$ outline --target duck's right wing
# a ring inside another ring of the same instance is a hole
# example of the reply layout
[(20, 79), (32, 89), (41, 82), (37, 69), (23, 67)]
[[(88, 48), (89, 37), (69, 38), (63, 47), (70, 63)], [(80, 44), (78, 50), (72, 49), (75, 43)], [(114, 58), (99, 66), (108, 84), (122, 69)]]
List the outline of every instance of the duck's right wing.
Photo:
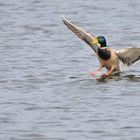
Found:
[(125, 48), (127, 49), (117, 50), (116, 52), (119, 58), (123, 63), (124, 64), (126, 64), (128, 66), (132, 65), (134, 63), (139, 60), (140, 60), (140, 48)]
[(62, 20), (67, 27), (74, 33), (82, 40), (83, 40), (96, 52), (97, 52), (98, 46), (99, 45), (97, 39), (89, 34), (90, 33), (85, 32), (84, 30), (79, 27), (77, 27), (77, 26), (73, 24), (65, 18), (63, 16), (63, 20)]

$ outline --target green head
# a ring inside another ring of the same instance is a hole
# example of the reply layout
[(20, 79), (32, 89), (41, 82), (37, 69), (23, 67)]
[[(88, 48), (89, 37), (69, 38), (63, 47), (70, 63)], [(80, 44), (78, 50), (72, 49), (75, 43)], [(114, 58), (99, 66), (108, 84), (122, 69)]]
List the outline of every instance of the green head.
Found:
[(106, 40), (104, 36), (98, 36), (97, 38), (98, 42), (101, 46), (102, 47), (107, 47)]

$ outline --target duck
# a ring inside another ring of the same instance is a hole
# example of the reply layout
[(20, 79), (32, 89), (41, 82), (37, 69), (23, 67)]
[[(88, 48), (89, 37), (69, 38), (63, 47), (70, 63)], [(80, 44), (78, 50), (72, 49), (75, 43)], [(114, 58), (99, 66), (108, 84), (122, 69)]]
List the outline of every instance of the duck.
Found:
[(96, 75), (102, 68), (106, 68), (107, 70), (108, 71), (101, 76), (104, 78), (108, 77), (111, 75), (115, 73), (121, 72), (120, 65), (120, 60), (124, 65), (129, 66), (130, 66), (139, 60), (140, 60), (140, 48), (136, 47), (135, 47), (126, 48), (118, 50), (108, 47), (107, 44), (106, 38), (102, 35), (97, 36), (93, 36), (87, 32), (85, 31), (81, 28), (72, 23), (64, 17), (63, 17), (62, 21), (75, 35), (88, 44), (95, 53), (96, 54), (99, 61), (99, 66), (95, 71), (91, 73), (92, 76), (96, 76)]

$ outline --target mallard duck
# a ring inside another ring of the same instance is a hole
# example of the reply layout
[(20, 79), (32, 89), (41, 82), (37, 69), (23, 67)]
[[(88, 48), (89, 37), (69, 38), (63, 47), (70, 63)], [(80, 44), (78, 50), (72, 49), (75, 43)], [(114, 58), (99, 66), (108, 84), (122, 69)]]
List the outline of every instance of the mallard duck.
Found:
[(137, 47), (132, 48), (128, 48), (120, 50), (116, 50), (111, 48), (108, 48), (107, 45), (106, 40), (104, 36), (93, 36), (86, 32), (82, 29), (79, 27), (78, 27), (69, 21), (65, 18), (63, 16), (63, 20), (62, 20), (66, 26), (82, 40), (86, 42), (94, 51), (97, 55), (98, 59), (100, 63), (100, 64), (97, 70), (91, 73), (94, 76), (96, 76), (97, 72), (101, 70), (101, 69), (105, 67), (107, 70), (107, 72), (101, 76), (104, 77), (104, 78), (109, 76), (113, 73), (115, 72), (115, 73), (120, 71), (120, 62), (121, 60), (123, 64), (128, 66), (132, 65), (132, 64), (140, 59), (140, 48), (135, 48)]

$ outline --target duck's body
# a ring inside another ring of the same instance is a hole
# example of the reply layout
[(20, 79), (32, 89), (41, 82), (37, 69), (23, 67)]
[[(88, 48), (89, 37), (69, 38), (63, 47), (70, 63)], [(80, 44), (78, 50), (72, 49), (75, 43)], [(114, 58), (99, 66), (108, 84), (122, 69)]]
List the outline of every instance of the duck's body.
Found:
[(97, 57), (98, 55), (98, 59), (100, 63), (100, 65), (104, 66), (107, 70), (110, 70), (113, 66), (113, 68), (115, 71), (119, 71), (120, 70), (119, 61), (118, 56), (117, 58), (116, 52), (112, 49), (108, 49), (106, 50), (110, 53), (110, 57), (107, 59), (103, 59), (101, 55), (101, 53), (98, 53)]
[(119, 72), (120, 70), (119, 59), (115, 51), (116, 50), (110, 49), (112, 48), (107, 48), (101, 49), (99, 48), (97, 52), (97, 56), (100, 63), (100, 65), (98, 69), (94, 72), (91, 74), (93, 75), (97, 74), (95, 73), (97, 72), (103, 68), (104, 66), (108, 71), (107, 73), (103, 75), (104, 77), (108, 76), (112, 73), (115, 72)]
[(96, 73), (102, 69), (104, 66), (107, 70), (107, 73), (104, 74), (103, 77), (106, 77), (110, 75), (114, 72), (119, 72), (120, 70), (120, 59), (125, 65), (129, 66), (132, 65), (132, 64), (140, 59), (140, 48), (129, 48), (121, 50), (116, 50), (109, 48), (106, 47), (106, 41), (104, 37), (102, 36), (94, 37), (90, 35), (90, 34), (86, 32), (82, 29), (76, 26), (64, 18), (63, 21), (65, 25), (81, 39), (85, 41), (94, 51), (97, 55), (98, 59), (100, 63), (100, 65), (98, 69), (94, 72), (93, 71), (92, 75), (96, 75)]

